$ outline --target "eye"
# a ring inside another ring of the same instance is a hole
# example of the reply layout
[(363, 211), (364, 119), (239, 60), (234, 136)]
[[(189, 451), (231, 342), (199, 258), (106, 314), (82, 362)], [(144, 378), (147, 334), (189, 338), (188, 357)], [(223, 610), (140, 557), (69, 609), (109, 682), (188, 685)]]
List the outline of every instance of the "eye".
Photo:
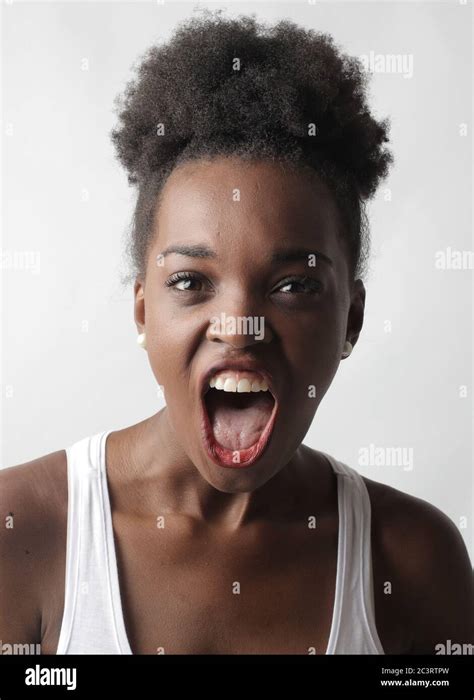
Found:
[(197, 274), (189, 272), (177, 272), (168, 278), (165, 283), (166, 286), (175, 288), (178, 292), (187, 292), (185, 291), (197, 292), (202, 291), (204, 286), (204, 280)]
[(275, 289), (275, 292), (281, 292), (285, 294), (292, 294), (296, 293), (301, 294), (316, 294), (322, 290), (322, 284), (317, 280), (313, 278), (304, 276), (297, 277), (291, 277), (284, 280), (280, 284), (280, 286)]

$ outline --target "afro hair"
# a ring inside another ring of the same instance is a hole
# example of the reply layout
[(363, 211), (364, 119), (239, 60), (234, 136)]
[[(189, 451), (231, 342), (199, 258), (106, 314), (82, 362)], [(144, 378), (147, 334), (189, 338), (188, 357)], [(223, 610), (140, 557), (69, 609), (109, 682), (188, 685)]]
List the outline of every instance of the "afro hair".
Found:
[(350, 256), (351, 270), (355, 277), (363, 274), (369, 245), (364, 203), (373, 196), (381, 180), (386, 176), (394, 157), (383, 145), (388, 141), (389, 120), (376, 121), (370, 113), (367, 103), (367, 75), (358, 59), (342, 54), (330, 35), (303, 28), (286, 19), (270, 27), (256, 21), (255, 16), (241, 16), (236, 19), (224, 18), (219, 10), (189, 19), (179, 25), (168, 43), (148, 48), (136, 67), (136, 75), (115, 102), (119, 123), (110, 134), (119, 160), (127, 171), (129, 184), (138, 186), (138, 193), (128, 250), (135, 275), (144, 275), (149, 244), (153, 233), (153, 219), (162, 186), (174, 167), (192, 159), (222, 155), (239, 155), (245, 158), (268, 158), (308, 167), (328, 184), (337, 201)]

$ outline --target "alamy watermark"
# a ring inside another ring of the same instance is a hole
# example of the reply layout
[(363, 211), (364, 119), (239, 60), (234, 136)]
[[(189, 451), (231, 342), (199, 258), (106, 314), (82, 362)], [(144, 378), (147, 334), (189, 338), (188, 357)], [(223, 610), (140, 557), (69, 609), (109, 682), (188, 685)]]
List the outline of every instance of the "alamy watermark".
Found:
[(0, 269), (5, 270), (30, 270), (35, 274), (40, 274), (40, 251), (26, 250), (23, 251), (19, 250), (0, 249)]
[(411, 79), (413, 76), (413, 54), (379, 54), (372, 50), (367, 54), (361, 54), (358, 58), (362, 63), (365, 71), (371, 73), (394, 74), (401, 74), (404, 78)]
[(66, 686), (68, 690), (75, 690), (77, 685), (77, 668), (56, 668), (42, 667), (38, 664), (33, 668), (27, 668), (25, 671), (25, 685), (32, 686)]
[(411, 447), (383, 447), (377, 446), (372, 443), (367, 446), (359, 448), (358, 464), (363, 467), (370, 466), (395, 466), (402, 467), (404, 471), (411, 471), (413, 468), (413, 457), (414, 449)]
[(444, 250), (435, 251), (435, 258), (434, 265), (437, 270), (474, 270), (474, 251), (468, 250), (459, 250), (448, 247)]
[(469, 643), (456, 643), (449, 639), (444, 643), (440, 643), (435, 646), (435, 655), (474, 655), (474, 645)]
[(4, 643), (0, 639), (0, 655), (41, 655), (41, 643)]
[(263, 340), (265, 332), (265, 321), (263, 316), (228, 316), (223, 312), (217, 317), (211, 317), (210, 322), (210, 333), (218, 335), (234, 335), (253, 336), (255, 340)]

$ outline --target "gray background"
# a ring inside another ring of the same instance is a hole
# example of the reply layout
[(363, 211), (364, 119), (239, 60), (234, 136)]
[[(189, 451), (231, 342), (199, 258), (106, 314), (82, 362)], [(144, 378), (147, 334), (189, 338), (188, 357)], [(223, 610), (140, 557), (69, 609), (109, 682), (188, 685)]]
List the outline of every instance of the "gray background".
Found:
[[(87, 435), (133, 424), (154, 413), (163, 405), (145, 354), (136, 344), (131, 287), (121, 288), (124, 237), (130, 222), (135, 194), (115, 159), (108, 133), (116, 122), (112, 102), (131, 76), (131, 66), (151, 44), (167, 39), (178, 21), (190, 16), (197, 3), (165, 2), (13, 2), (3, 3), (2, 44), (3, 75), (2, 112), (2, 414), (1, 467), (12, 466), (62, 448)], [(367, 315), (362, 337), (351, 358), (342, 364), (304, 442), (333, 455), (368, 476), (426, 500), (446, 512), (460, 528), (468, 547), (472, 547), (472, 269), (436, 269), (436, 251), (472, 249), (471, 229), (472, 147), (472, 7), (454, 0), (446, 3), (379, 2), (199, 3), (211, 8), (227, 7), (229, 16), (255, 11), (260, 20), (292, 19), (304, 26), (330, 32), (346, 52), (358, 56), (368, 53), (413, 55), (413, 75), (374, 73), (371, 85), (371, 103), (376, 116), (392, 118), (391, 140), (397, 163), (370, 207), (373, 253), (367, 285)], [(413, 469), (398, 465), (361, 465), (360, 451), (370, 445), (413, 449)], [(7, 258), (16, 251), (32, 256), (26, 266)], [(467, 136), (460, 133), (462, 123), (468, 124)]]

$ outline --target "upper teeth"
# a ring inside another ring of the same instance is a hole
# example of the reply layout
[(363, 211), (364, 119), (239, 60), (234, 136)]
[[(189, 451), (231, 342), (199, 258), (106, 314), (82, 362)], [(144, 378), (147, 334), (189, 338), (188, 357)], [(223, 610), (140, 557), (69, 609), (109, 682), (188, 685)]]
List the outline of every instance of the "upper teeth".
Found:
[(223, 374), (215, 375), (209, 379), (209, 386), (218, 390), (222, 390), (228, 392), (248, 393), (253, 392), (268, 391), (268, 384), (264, 379), (244, 377), (240, 379), (237, 373), (227, 371)]

